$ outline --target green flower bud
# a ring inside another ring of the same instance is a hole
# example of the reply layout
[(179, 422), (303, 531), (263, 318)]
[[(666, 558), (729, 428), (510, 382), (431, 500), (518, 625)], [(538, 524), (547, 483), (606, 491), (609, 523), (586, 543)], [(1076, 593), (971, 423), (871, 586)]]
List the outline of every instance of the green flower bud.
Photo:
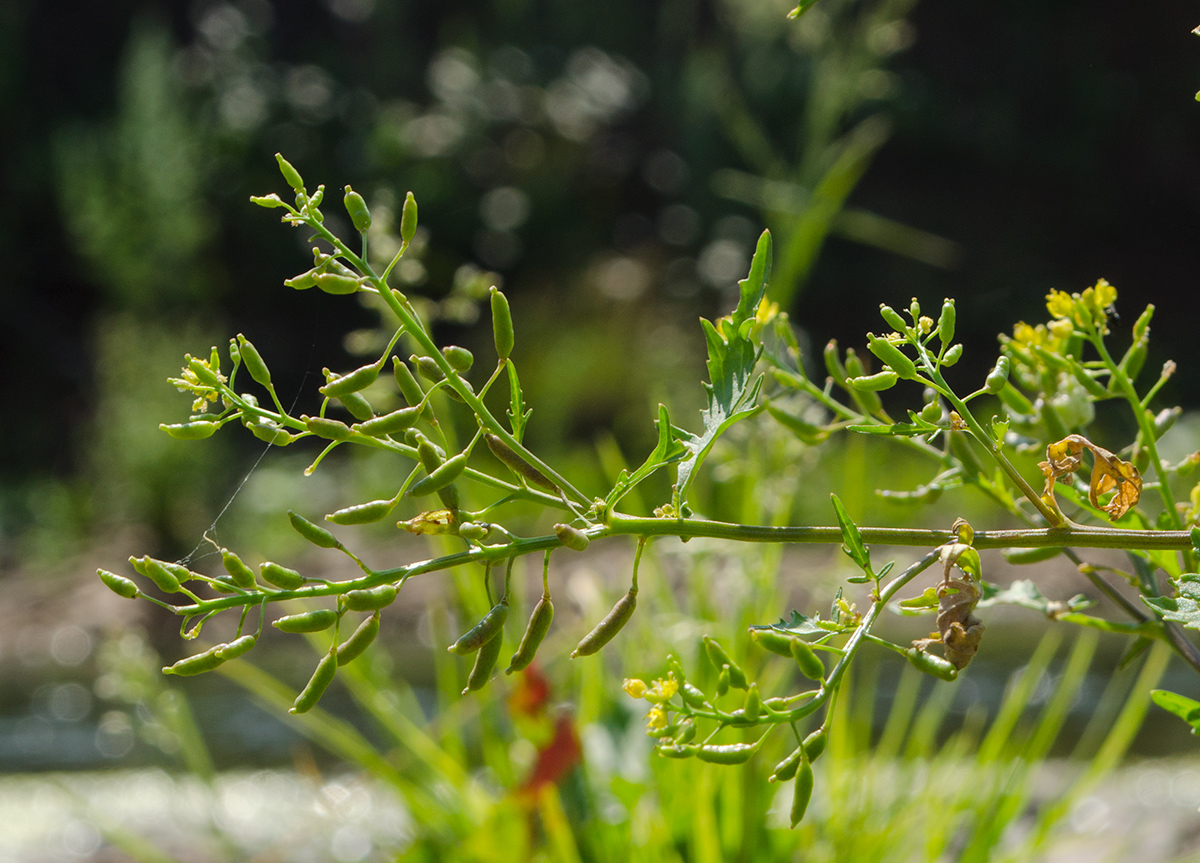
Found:
[(312, 709), (336, 676), (337, 662), (337, 653), (332, 651), (322, 658), (305, 688), (298, 696), (289, 712), (294, 715), (304, 713)]
[(587, 635), (579, 643), (570, 655), (571, 659), (595, 654), (617, 634), (627, 623), (636, 608), (638, 590), (632, 586), (627, 593), (617, 602), (603, 620)]
[(498, 357), (502, 360), (510, 356), (515, 343), (515, 336), (510, 307), (507, 298), (494, 285), (490, 290), (490, 300), (492, 317), (494, 341)]
[(324, 548), (340, 548), (342, 545), (338, 539), (329, 532), (292, 511), (288, 509), (288, 517), (294, 529), (304, 538), (315, 545)]
[(369, 210), (362, 196), (353, 190), (350, 185), (346, 185), (344, 191), (344, 205), (351, 220), (354, 229), (360, 233), (365, 233), (369, 230), (371, 223), (371, 218)]
[(288, 633), (305, 633), (321, 631), (330, 628), (338, 621), (339, 613), (330, 609), (319, 609), (285, 616), (273, 621), (273, 625), (281, 631)]

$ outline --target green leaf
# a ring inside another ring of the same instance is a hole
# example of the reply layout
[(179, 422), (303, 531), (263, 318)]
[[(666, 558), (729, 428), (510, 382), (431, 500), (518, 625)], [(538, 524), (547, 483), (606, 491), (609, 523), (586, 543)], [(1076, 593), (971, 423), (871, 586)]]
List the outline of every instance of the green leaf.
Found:
[(1192, 734), (1200, 733), (1200, 702), (1167, 690), (1151, 690), (1151, 698), (1157, 705), (1180, 718), (1192, 726)]
[(689, 454), (679, 465), (673, 501), (676, 510), (680, 512), (697, 471), (718, 437), (733, 424), (758, 412), (757, 400), (763, 376), (754, 377), (753, 372), (763, 349), (760, 339), (752, 338), (756, 311), (766, 290), (771, 268), (771, 235), (765, 230), (759, 240), (748, 276), (739, 283), (740, 292), (738, 305), (731, 316), (720, 321), (720, 329), (708, 320), (700, 319), (708, 350), (707, 365), (710, 381), (704, 385), (708, 395), (708, 408), (701, 412), (705, 430), (699, 435), (679, 436)]
[[(789, 12), (788, 17), (791, 19), (795, 19), (799, 17), (818, 1), (816, 0), (799, 0), (799, 3), (795, 9)], [(1200, 93), (1198, 93), (1196, 99), (1200, 102)]]
[(679, 440), (670, 421), (667, 408), (660, 403), (657, 424), (659, 435), (657, 446), (642, 465), (633, 474), (625, 475), (624, 471), (606, 500), (606, 505), (610, 507), (615, 506), (618, 501), (638, 484), (663, 466), (684, 458), (688, 452), (687, 446)]
[(843, 538), (843, 551), (868, 575), (874, 578), (874, 574), (871, 570), (869, 550), (864, 544), (858, 528), (850, 518), (840, 500), (835, 494), (831, 494), (831, 499)]
[(526, 409), (523, 399), (523, 393), (514, 363), (509, 358), (506, 362), (510, 386), (511, 404), (507, 412), (514, 439), (521, 442), (525, 425), (532, 412), (532, 408)]
[(825, 635), (838, 629), (829, 622), (820, 620), (819, 614), (814, 618), (810, 618), (793, 609), (790, 619), (786, 620), (781, 618), (779, 622), (768, 627), (764, 626), (756, 626), (750, 628), (770, 628), (787, 635), (803, 636), (812, 635)]
[(1181, 623), (1187, 628), (1200, 630), (1200, 575), (1193, 573), (1184, 573), (1174, 583), (1178, 592), (1178, 597), (1140, 597), (1143, 603), (1167, 620)]
[(939, 599), (935, 588), (929, 587), (919, 596), (901, 600), (891, 608), (901, 614), (912, 615), (924, 613), (938, 607)]

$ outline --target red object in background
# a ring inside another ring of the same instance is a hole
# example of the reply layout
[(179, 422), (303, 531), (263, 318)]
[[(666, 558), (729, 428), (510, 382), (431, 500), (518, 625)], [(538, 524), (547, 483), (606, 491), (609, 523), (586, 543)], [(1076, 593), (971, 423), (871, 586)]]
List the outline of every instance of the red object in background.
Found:
[(537, 746), (538, 756), (529, 775), (516, 791), (520, 797), (533, 800), (544, 786), (560, 782), (582, 759), (582, 749), (572, 715), (565, 710), (552, 717), (549, 707), (551, 690), (549, 681), (535, 663), (523, 671), (509, 699), (509, 704), (515, 723)]

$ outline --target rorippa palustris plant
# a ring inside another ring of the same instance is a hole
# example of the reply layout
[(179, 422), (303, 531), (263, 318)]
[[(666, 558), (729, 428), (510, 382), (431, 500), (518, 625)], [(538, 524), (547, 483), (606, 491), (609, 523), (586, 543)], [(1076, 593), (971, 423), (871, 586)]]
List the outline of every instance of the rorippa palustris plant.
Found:
[[(660, 405), (657, 445), (636, 470), (622, 472), (611, 486), (587, 495), (522, 443), (529, 413), (511, 354), (516, 340), (507, 301), (496, 287), (489, 292), (496, 361), (487, 375), (473, 375), (474, 357), (462, 347), (438, 346), (407, 296), (388, 282), (416, 233), (417, 204), (409, 193), (402, 212), (399, 249), (383, 272), (324, 225), (322, 186), (310, 194), (296, 169), (280, 156), (279, 168), (295, 194), (293, 204), (274, 194), (250, 199), (318, 239), (313, 268), (284, 282), (290, 288), (377, 296), (395, 320), (395, 334), (375, 361), (340, 375), (327, 371), (319, 414), (294, 416), (280, 403), (267, 361), (243, 334), (229, 341), (227, 373), (216, 347), (207, 358), (189, 356), (174, 385), (194, 399), (191, 418), (161, 428), (178, 439), (205, 439), (227, 425), (239, 425), (273, 446), (319, 444), (310, 472), (337, 446), (384, 449), (412, 467), (392, 498), (349, 504), (323, 517), (340, 535), (314, 521), (317, 513), (286, 513), (296, 531), (314, 545), (348, 555), (364, 574), (345, 581), (317, 580), (273, 561), (252, 569), (232, 549), (219, 548), (225, 574), (214, 577), (146, 556), (129, 561), (143, 582), (100, 569), (100, 578), (119, 595), (151, 601), (181, 617), (183, 637), (196, 638), (206, 620), (228, 610), (240, 615), (235, 637), (163, 669), (171, 675), (201, 674), (247, 653), (262, 635), (269, 605), (305, 600), (306, 608), (272, 620), (283, 633), (327, 634), (328, 647), (291, 711), (310, 711), (343, 666), (362, 655), (379, 631), (380, 619), (411, 577), (477, 565), (492, 609), (448, 648), (473, 662), (463, 694), (486, 686), (502, 660), (514, 560), (528, 554), (544, 554), (543, 593), (507, 663), (508, 674), (528, 666), (553, 622), (549, 553), (623, 536), (637, 542), (629, 590), (570, 654), (584, 662), (616, 637), (638, 607), (638, 569), (646, 545), (661, 537), (709, 537), (735, 542), (838, 543), (860, 572), (848, 581), (870, 586), (865, 611), (838, 593), (827, 616), (801, 614), (751, 627), (749, 637), (760, 647), (794, 662), (811, 687), (785, 694), (763, 693), (717, 641), (704, 637), (704, 652), (717, 674), (711, 692), (696, 687), (677, 657), (666, 657), (666, 676), (655, 681), (626, 680), (625, 691), (649, 702), (648, 726), (662, 756), (729, 764), (746, 762), (781, 727), (797, 746), (775, 769), (771, 780), (794, 782), (793, 826), (802, 818), (812, 790), (812, 762), (822, 755), (840, 682), (866, 646), (895, 651), (936, 679), (954, 680), (986, 644), (982, 615), (991, 604), (1016, 603), (1059, 621), (1128, 635), (1133, 653), (1159, 640), (1200, 670), (1200, 656), (1179, 627), (1200, 629), (1200, 575), (1196, 575), (1200, 483), (1181, 501), (1172, 489), (1200, 463), (1200, 452), (1168, 465), (1156, 446), (1180, 409), (1156, 411), (1151, 402), (1175, 369), (1169, 361), (1146, 389), (1138, 390), (1154, 307), (1147, 307), (1132, 326), (1132, 344), (1117, 358), (1108, 345), (1118, 292), (1103, 280), (1079, 293), (1052, 292), (1046, 324), (1017, 323), (982, 385), (962, 395), (946, 378), (965, 350), (955, 339), (955, 303), (947, 299), (933, 318), (914, 300), (904, 314), (882, 305), (883, 333), (866, 335), (866, 356), (830, 343), (824, 351), (824, 376), (805, 368), (789, 318), (765, 298), (771, 267), (771, 236), (762, 234), (732, 314), (702, 325), (708, 352), (707, 406), (697, 433), (678, 428)], [(814, 447), (839, 432), (886, 438), (929, 464), (930, 481), (915, 490), (883, 494), (927, 501), (955, 488), (973, 487), (995, 505), (998, 516), (1026, 523), (1021, 529), (977, 529), (960, 518), (947, 530), (857, 526), (836, 496), (831, 499), (836, 526), (772, 526), (715, 522), (693, 513), (689, 493), (714, 444), (731, 426), (755, 416), (772, 419)], [(1110, 620), (1088, 614), (1085, 597), (1050, 600), (1028, 579), (1001, 591), (986, 581), (978, 551), (1002, 547), (1013, 565), (1064, 554), (1128, 619)], [(386, 520), (405, 497), (428, 502), (420, 514), (397, 525), (412, 534), (456, 536), (462, 550), (393, 569), (374, 570), (351, 551), (353, 525)], [(1085, 436), (1097, 401), (1123, 402), (1136, 421), (1136, 437), (1110, 451)], [(885, 608), (908, 614), (934, 614), (934, 630), (909, 644), (889, 643), (873, 631)], [(673, 490), (649, 518), (621, 513), (621, 499), (659, 470), (674, 472)], [(511, 503), (536, 504), (555, 516), (553, 533), (522, 537), (503, 523)], [(898, 573), (872, 562), (870, 544), (923, 547), (924, 555)], [(361, 392), (389, 374), (407, 406), (379, 415)], [(365, 245), (371, 218), (365, 201), (347, 185), (342, 204)], [(446, 451), (447, 405), (475, 428), (461, 452)], [(1129, 573), (1084, 561), (1088, 549), (1124, 549), (1131, 562)], [(885, 407), (879, 393), (898, 387), (921, 399), (899, 419)], [(1023, 475), (1012, 456), (1032, 449), (1044, 455), (1040, 476)], [(507, 416), (497, 417), (483, 400), (494, 386), (508, 387)], [(908, 585), (937, 563), (934, 583), (902, 597)], [(488, 498), (478, 510), (465, 507), (458, 487), (470, 484), (470, 500)], [(348, 423), (325, 415), (335, 401), (354, 418)], [(503, 573), (503, 593), (491, 600), (491, 572)], [(1115, 588), (1114, 577), (1135, 587), (1140, 603)], [(393, 354), (403, 336), (417, 351), (407, 358)], [(166, 598), (143, 592), (148, 581)]]

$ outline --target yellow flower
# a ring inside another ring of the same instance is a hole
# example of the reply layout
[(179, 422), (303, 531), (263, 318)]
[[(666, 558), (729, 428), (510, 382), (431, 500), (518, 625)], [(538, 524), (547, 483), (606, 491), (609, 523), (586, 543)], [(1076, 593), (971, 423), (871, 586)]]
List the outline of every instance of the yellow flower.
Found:
[(1052, 337), (1059, 342), (1063, 341), (1070, 337), (1074, 331), (1074, 326), (1069, 320), (1059, 319), (1051, 322), (1047, 327)]
[(1075, 313), (1075, 300), (1070, 295), (1063, 291), (1057, 290), (1052, 290), (1047, 296), (1047, 308), (1051, 315), (1057, 318), (1069, 318)]
[(648, 688), (646, 683), (640, 679), (625, 679), (622, 687), (625, 692), (635, 699), (643, 697)]
[(769, 323), (778, 315), (780, 307), (778, 303), (770, 301), (764, 296), (760, 301), (756, 311), (756, 322), (759, 326), (763, 326)]
[(647, 727), (651, 729), (661, 729), (666, 727), (668, 723), (668, 717), (664, 708), (656, 704), (649, 712), (647, 716)]
[(1106, 308), (1114, 304), (1117, 298), (1117, 289), (1101, 277), (1097, 282), (1093, 289), (1096, 299), (1097, 305), (1102, 309)]
[(643, 696), (649, 701), (655, 704), (661, 704), (670, 700), (678, 691), (678, 683), (674, 678), (672, 673), (666, 680), (660, 678), (655, 680), (653, 686), (646, 691)]

